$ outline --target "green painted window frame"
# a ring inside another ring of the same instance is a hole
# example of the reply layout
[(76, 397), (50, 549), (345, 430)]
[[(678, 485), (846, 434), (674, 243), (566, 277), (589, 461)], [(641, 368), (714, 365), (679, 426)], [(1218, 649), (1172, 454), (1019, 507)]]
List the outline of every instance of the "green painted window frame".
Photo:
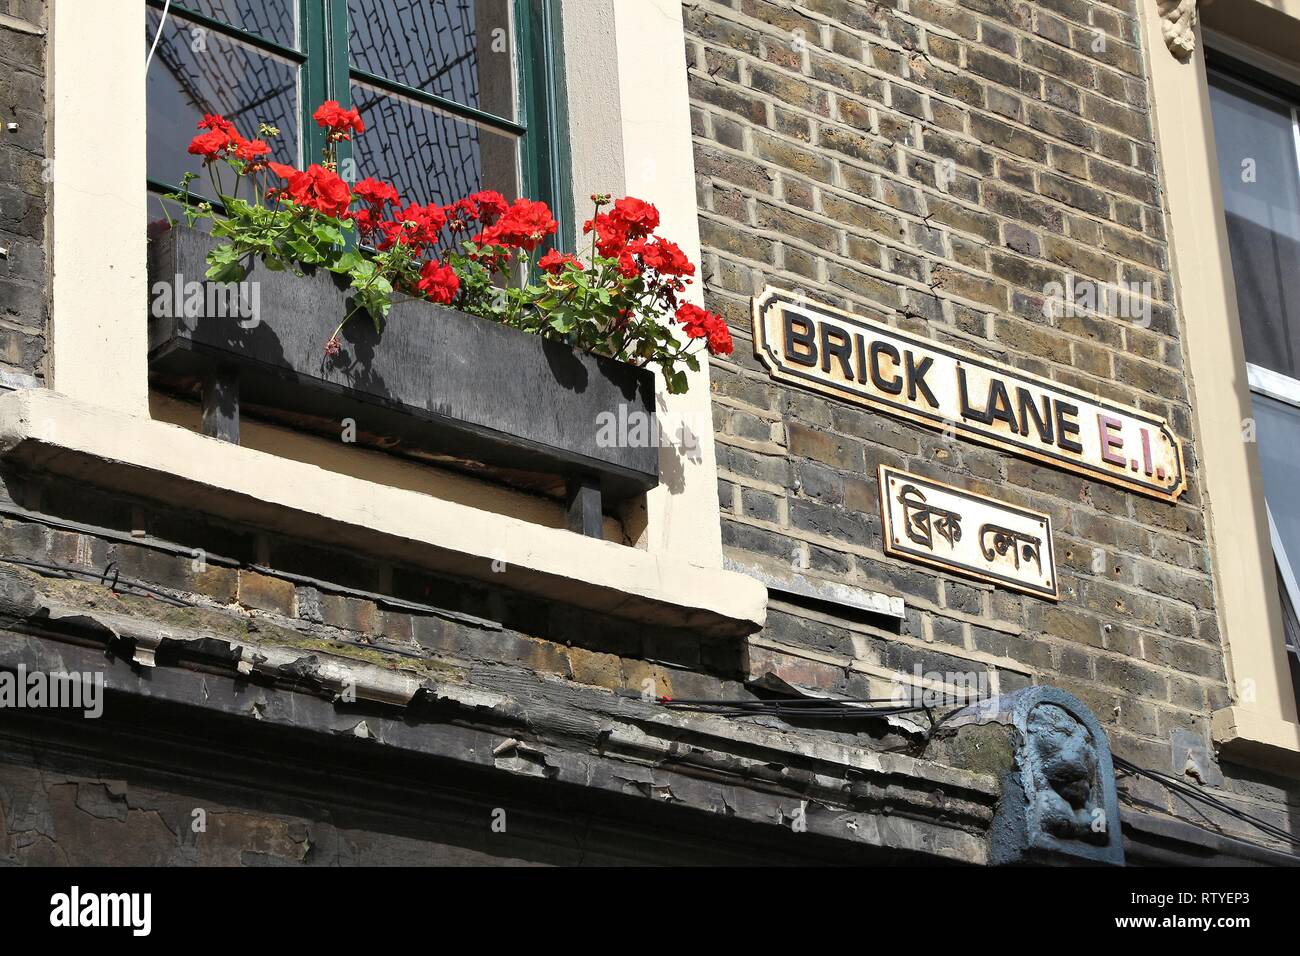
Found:
[[(316, 106), (326, 100), (336, 100), (345, 108), (351, 107), (351, 80), (356, 80), (519, 138), (520, 194), (548, 203), (559, 225), (556, 246), (566, 247), (573, 234), (573, 200), (567, 173), (571, 168), (564, 95), (559, 0), (514, 0), (513, 20), (518, 92), (515, 120), (508, 120), (434, 94), (351, 67), (348, 50), (348, 0), (298, 0), (297, 46), (289, 47), (192, 10), (181, 0), (173, 0), (170, 11), (198, 24), (299, 64), (299, 87), (302, 110), (299, 139), (300, 164), (320, 155), (325, 145), (325, 133), (311, 118)], [(149, 180), (149, 189), (174, 192), (176, 185)], [(349, 143), (340, 143), (339, 160), (350, 159)], [(150, 7), (162, 11), (166, 0), (145, 0)]]

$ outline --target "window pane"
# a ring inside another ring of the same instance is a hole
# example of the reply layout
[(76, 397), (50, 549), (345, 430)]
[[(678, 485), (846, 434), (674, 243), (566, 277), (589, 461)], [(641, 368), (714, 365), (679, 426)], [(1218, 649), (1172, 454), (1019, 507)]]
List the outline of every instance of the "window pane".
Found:
[(1297, 704), (1300, 704), (1300, 619), (1297, 615), (1297, 610), (1291, 601), (1289, 591), (1279, 568), (1278, 575), (1278, 585), (1281, 598), (1284, 634), (1288, 652), (1287, 656)]
[(1295, 494), (1300, 485), (1300, 408), (1255, 393), (1252, 397), (1256, 424), (1256, 437), (1266, 498), (1283, 545), (1295, 571), (1300, 575), (1300, 495)]
[(511, 0), (348, 0), (349, 24), (349, 52), (353, 67), (503, 118), (515, 118), (514, 60), (510, 18)]
[[(191, 10), (286, 47), (297, 47), (296, 38), (297, 9), (299, 0), (183, 0), (183, 5)], [(175, 2), (172, 7), (174, 13), (177, 8)], [(204, 29), (196, 26), (192, 29)]]
[(1210, 95), (1232, 260), (1247, 361), (1295, 377), (1300, 377), (1300, 236), (1300, 165), (1290, 105), (1233, 78), (1212, 72)]
[(374, 176), (392, 182), (405, 202), (436, 202), (444, 205), (481, 189), (495, 189), (511, 200), (518, 195), (518, 139), (430, 108), (405, 98), (395, 97), (363, 84), (353, 83), (352, 98), (366, 125), (365, 132), (352, 141), (358, 177)]
[[(298, 65), (265, 53), (232, 38), (208, 31), (197, 50), (192, 41), (190, 21), (171, 15), (149, 69), (147, 84), (148, 112), (147, 137), (148, 177), (170, 185), (178, 184), (184, 172), (193, 171), (203, 176), (192, 188), (206, 195), (211, 192), (199, 158), (185, 152), (204, 113), (219, 113), (231, 120), (246, 137), (256, 136), (259, 123), (265, 122), (280, 128), (281, 136), (270, 141), (276, 161), (297, 165), (299, 158), (298, 133)], [(153, 42), (159, 19), (158, 11), (150, 10), (146, 30), (146, 47)]]

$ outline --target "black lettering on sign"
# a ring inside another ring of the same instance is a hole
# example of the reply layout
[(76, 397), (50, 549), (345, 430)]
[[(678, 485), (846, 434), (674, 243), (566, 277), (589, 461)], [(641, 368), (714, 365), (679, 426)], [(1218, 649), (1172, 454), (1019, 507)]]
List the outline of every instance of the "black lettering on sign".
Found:
[(913, 353), (909, 350), (905, 354), (908, 389), (908, 397), (910, 401), (915, 401), (919, 392), (924, 394), (926, 400), (932, 408), (939, 408), (939, 402), (925, 381), (925, 376), (934, 364), (933, 357), (925, 357), (918, 364)]
[(959, 399), (959, 411), (962, 418), (985, 424), (991, 424), (992, 419), (985, 412), (977, 410), (969, 404), (969, 400), (967, 378), (965, 369), (959, 364), (957, 368)]
[(822, 372), (831, 372), (831, 356), (837, 358), (844, 378), (849, 381), (855, 380), (850, 366), (851, 352), (851, 345), (848, 333), (841, 327), (827, 323), (821, 323)]
[(754, 353), (774, 378), (841, 400), (853, 402), (930, 428), (955, 430), (957, 438), (974, 441), (1165, 500), (1176, 500), (1187, 487), (1181, 442), (1166, 421), (1150, 413), (891, 326), (882, 320), (853, 314), (775, 289), (768, 289), (754, 299)]
[(874, 340), (870, 347), (870, 366), (872, 383), (879, 389), (887, 394), (898, 395), (903, 391), (903, 378), (896, 370), (892, 378), (886, 379), (881, 370), (881, 356), (887, 356), (890, 360), (895, 371), (901, 364), (901, 356), (897, 349), (888, 343), (880, 340)]
[(1056, 404), (1056, 411), (1055, 418), (1058, 435), (1057, 443), (1059, 447), (1072, 452), (1079, 452), (1083, 451), (1083, 446), (1071, 436), (1079, 435), (1080, 430), (1077, 420), (1079, 408), (1072, 404), (1058, 400)]
[(986, 409), (989, 421), (1002, 421), (1009, 425), (1011, 431), (1017, 432), (1019, 428), (1005, 384), (997, 378), (990, 380), (989, 397)]
[(811, 320), (788, 312), (784, 313), (785, 339), (785, 354), (790, 360), (806, 366), (816, 367), (818, 357), (814, 325)]
[(1043, 406), (1041, 416), (1030, 391), (1022, 386), (1016, 388), (1020, 414), (1020, 434), (1028, 437), (1031, 418), (1039, 440), (1050, 445), (1054, 440), (1054, 431), (1052, 423), (1052, 402), (1049, 396), (1043, 396)]

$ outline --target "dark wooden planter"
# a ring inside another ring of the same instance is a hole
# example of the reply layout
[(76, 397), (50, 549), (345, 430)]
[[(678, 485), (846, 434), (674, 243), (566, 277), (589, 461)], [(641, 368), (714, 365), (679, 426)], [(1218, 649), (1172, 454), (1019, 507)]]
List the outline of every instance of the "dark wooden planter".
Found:
[(344, 418), (355, 421), (357, 430), (403, 447), (518, 472), (560, 476), (566, 481), (575, 529), (589, 532), (600, 523), (600, 498), (618, 501), (646, 491), (658, 483), (658, 450), (653, 441), (638, 447), (600, 447), (597, 436), (603, 412), (625, 422), (636, 412), (653, 421), (654, 376), (649, 370), (585, 353), (559, 343), (426, 302), (396, 303), (381, 334), (365, 314), (354, 315), (341, 333), (341, 353), (327, 358), (323, 346), (352, 305), (344, 282), (324, 269), (304, 277), (254, 264), (246, 281), (259, 284), (257, 319), (243, 321), (227, 309), (182, 310), (154, 301), (155, 283), (203, 283), (211, 236), (179, 226), (152, 240), (150, 247), (150, 378), (164, 389), (203, 394), (205, 432), (237, 442), (239, 409), (328, 425), (320, 430), (340, 435)]

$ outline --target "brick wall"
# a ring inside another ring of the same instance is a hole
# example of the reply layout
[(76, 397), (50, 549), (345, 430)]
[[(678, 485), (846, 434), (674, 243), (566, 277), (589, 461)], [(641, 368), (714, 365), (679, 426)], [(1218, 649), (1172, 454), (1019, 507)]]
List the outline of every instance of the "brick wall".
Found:
[(46, 4), (31, 0), (0, 0), (0, 45), (0, 163), (0, 246), (7, 250), (0, 258), (0, 388), (27, 386), (43, 375), (46, 314), (45, 229), (47, 168), (45, 162), (45, 39), (43, 33)]
[[(705, 698), (744, 698), (757, 668), (798, 658), (798, 681), (842, 692), (866, 691), (863, 666), (879, 671), (988, 669), (1005, 689), (1031, 680), (1059, 685), (1087, 701), (1107, 727), (1118, 751), (1156, 769), (1168, 769), (1175, 730), (1205, 739), (1207, 714), (1227, 701), (1169, 283), (1132, 3), (906, 3), (734, 1), (685, 4), (708, 303), (726, 315), (740, 339), (736, 356), (714, 368), (725, 543), (733, 560), (772, 562), (806, 575), (904, 596), (909, 610), (901, 624), (773, 594), (769, 627), (750, 648), (600, 617), (493, 587), (426, 573), (7, 468), (0, 469), (0, 583), (35, 580), (95, 614), (171, 614), (174, 627), (269, 641), (396, 668), (454, 671), (474, 687), (509, 687), (518, 707), (553, 708), (545, 730), (522, 718), (513, 733), (544, 746), (598, 755), (613, 711), (635, 707), (613, 691)], [(769, 282), (1168, 416), (1190, 450), (1192, 487), (1179, 505), (1162, 504), (771, 382), (747, 349), (749, 296)], [(232, 818), (228, 835), (194, 856), (180, 826), (195, 800), (121, 768), (70, 765), (36, 780), (30, 755), (0, 754), (0, 803), (30, 805), (71, 833), (77, 861), (110, 862), (128, 852), (156, 861), (300, 859), (304, 832), (347, 854), (433, 852), (444, 836), (423, 833), (412, 843), (340, 836), (297, 807), (207, 795), (205, 804)], [(875, 464), (884, 461), (1053, 514), (1064, 599), (1056, 606), (884, 558), (876, 509)], [(11, 254), (0, 262), (0, 385), (30, 383), (40, 370), (45, 322), (42, 37), (0, 20), (0, 105), (20, 128), (0, 139), (0, 232)], [(787, 753), (754, 769), (731, 752), (706, 754), (717, 772), (751, 773), (776, 813), (782, 800), (800, 806), (823, 746), (902, 748), (917, 741), (886, 725), (779, 723)], [(1043, 284), (1066, 274), (1152, 283), (1151, 326), (1103, 317), (1044, 318)], [(1241, 806), (1284, 826), (1297, 796), (1284, 781), (1226, 766), (1218, 789)], [(17, 817), (6, 816), (0, 847), (11, 861), (62, 858)], [(182, 600), (182, 609), (84, 581), (110, 570), (122, 582), (144, 582)], [(156, 828), (123, 804), (120, 778), (176, 827)], [(681, 800), (629, 775), (626, 799)], [(10, 0), (7, 15), (33, 22), (43, 4)], [(1145, 787), (1134, 795), (1175, 813), (1163, 791)], [(909, 783), (892, 776), (884, 814)], [(870, 803), (874, 786), (852, 785), (844, 793)], [(1210, 816), (1228, 830), (1254, 839), (1238, 822)], [(649, 727), (649, 705), (627, 719)], [(755, 743), (730, 745), (749, 759)]]
[[(943, 672), (953, 667), (1019, 670), (1078, 695), (1106, 725), (1116, 751), (1148, 767), (1169, 771), (1175, 731), (1208, 741), (1208, 715), (1228, 700), (1176, 317), (1134, 0), (687, 0), (685, 10), (707, 305), (726, 316), (738, 338), (737, 353), (713, 372), (725, 544), (732, 559), (785, 561), (797, 571), (904, 596), (910, 612), (900, 629), (811, 616), (777, 600), (764, 639), (832, 654), (832, 662), (897, 666), (896, 644)], [(1168, 418), (1189, 452), (1190, 488), (1177, 504), (1159, 502), (771, 381), (752, 354), (750, 298), (769, 283)], [(883, 556), (875, 474), (882, 462), (1052, 515), (1062, 595), (1059, 605), (966, 581)], [(1045, 315), (1044, 294), (1069, 275), (1080, 281), (1144, 283), (1149, 322), (1102, 314)], [(1277, 785), (1251, 794), (1276, 803), (1297, 792)], [(1166, 806), (1159, 791), (1142, 794)]]

